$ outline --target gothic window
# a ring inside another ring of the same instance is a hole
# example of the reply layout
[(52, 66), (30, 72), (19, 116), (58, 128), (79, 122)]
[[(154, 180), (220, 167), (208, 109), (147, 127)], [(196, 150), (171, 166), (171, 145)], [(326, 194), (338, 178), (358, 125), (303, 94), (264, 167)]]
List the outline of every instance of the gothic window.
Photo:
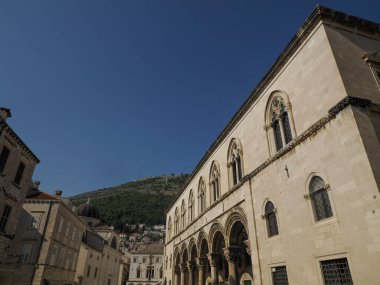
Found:
[(177, 234), (179, 233), (179, 217), (178, 208), (175, 209), (174, 224), (174, 233)]
[(274, 151), (273, 152), (279, 151), (281, 149), (290, 142), (292, 141), (294, 135), (294, 131), (291, 113), (290, 103), (288, 102), (287, 98), (284, 94), (280, 94), (276, 93), (269, 101), (266, 118), (266, 125), (265, 129), (267, 130), (268, 138), (274, 143), (270, 142), (271, 147)]
[(191, 189), (189, 196), (188, 206), (189, 224), (194, 218), (194, 195), (192, 190)]
[(268, 201), (265, 206), (265, 217), (267, 226), (268, 236), (271, 237), (279, 234), (277, 220), (275, 208), (273, 203), (269, 201)]
[(211, 167), (210, 176), (210, 186), (212, 201), (216, 201), (220, 196), (220, 175), (219, 168), (216, 162), (213, 162)]
[(10, 150), (6, 147), (4, 146), (1, 152), (0, 157), (0, 173), (3, 173), (4, 169), (8, 159), (10, 152)]
[(327, 186), (322, 178), (318, 176), (314, 176), (311, 180), (309, 186), (309, 191), (315, 217), (316, 220), (319, 221), (333, 216), (332, 208), (331, 207), (327, 190), (328, 190), (328, 184)]
[(201, 213), (205, 210), (206, 206), (205, 199), (205, 183), (203, 178), (201, 177), (199, 182), (198, 189), (198, 205), (199, 213)]
[(186, 207), (184, 199), (182, 202), (181, 209), (181, 229), (184, 229), (186, 226)]
[(19, 185), (22, 179), (23, 174), (25, 169), (25, 164), (22, 162), (20, 162), (15, 176), (14, 181), (17, 185)]
[(232, 185), (233, 186), (240, 182), (242, 178), (243, 174), (242, 159), (242, 150), (241, 146), (237, 140), (233, 139), (230, 145), (229, 157), (228, 162), (230, 177)]

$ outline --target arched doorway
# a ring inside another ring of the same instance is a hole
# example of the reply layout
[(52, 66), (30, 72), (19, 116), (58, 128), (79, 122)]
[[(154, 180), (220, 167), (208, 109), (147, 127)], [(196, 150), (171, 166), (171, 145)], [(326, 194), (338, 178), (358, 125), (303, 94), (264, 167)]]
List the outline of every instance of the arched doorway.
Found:
[(194, 244), (190, 244), (190, 253), (189, 272), (189, 285), (198, 285), (198, 269), (196, 265), (196, 260), (198, 257), (197, 253), (197, 249), (195, 243)]
[(180, 253), (177, 251), (174, 256), (174, 264), (173, 268), (174, 270), (174, 285), (180, 285), (180, 264), (181, 262)]
[(232, 225), (231, 229), (229, 233), (229, 245), (226, 249), (226, 256), (228, 260), (229, 272), (229, 279), (231, 285), (249, 285), (253, 283), (252, 280), (253, 273), (252, 269), (252, 265), (249, 246), (249, 240), (248, 233), (244, 224), (240, 221), (235, 221)]
[(198, 285), (205, 285), (207, 279), (211, 278), (211, 273), (209, 259), (208, 260), (209, 248), (208, 243), (205, 237), (201, 239), (199, 247), (199, 257), (197, 258), (198, 278)]
[(224, 284), (229, 277), (228, 264), (227, 260), (225, 256), (225, 252), (226, 244), (224, 236), (220, 231), (217, 231), (213, 238), (212, 245), (212, 252), (210, 256), (211, 261), (211, 265), (212, 283), (215, 285), (220, 284)]

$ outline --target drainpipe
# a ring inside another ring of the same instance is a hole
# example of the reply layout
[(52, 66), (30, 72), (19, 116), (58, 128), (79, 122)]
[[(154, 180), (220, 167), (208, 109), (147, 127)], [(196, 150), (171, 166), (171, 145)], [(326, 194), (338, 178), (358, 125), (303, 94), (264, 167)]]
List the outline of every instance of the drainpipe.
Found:
[(47, 227), (49, 223), (51, 210), (52, 204), (54, 202), (50, 202), (46, 220), (44, 227), (43, 233), (41, 238), (41, 242), (40, 243), (36, 260), (36, 262), (34, 265), (34, 269), (32, 275), (31, 281), (30, 284), (32, 285), (36, 274), (36, 270), (37, 270), (39, 264), (38, 263), (41, 254), (41, 250), (43, 242), (44, 242), (47, 229)]
[(255, 211), (252, 194), (252, 186), (251, 177), (249, 180), (250, 192), (250, 196), (252, 208), (253, 214), (253, 221), (254, 225), (255, 239), (256, 249), (258, 257), (258, 264), (259, 270), (260, 284), (263, 284), (262, 277), (262, 273), (260, 259), (260, 255), (258, 241), (257, 229), (255, 215)]

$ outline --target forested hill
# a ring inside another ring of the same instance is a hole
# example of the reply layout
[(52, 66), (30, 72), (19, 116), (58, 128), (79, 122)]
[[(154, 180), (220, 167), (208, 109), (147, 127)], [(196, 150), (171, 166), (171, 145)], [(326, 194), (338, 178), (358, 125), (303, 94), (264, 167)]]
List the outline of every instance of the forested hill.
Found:
[(127, 223), (132, 224), (139, 223), (152, 224), (165, 224), (165, 219), (164, 212), (174, 199), (176, 195), (190, 176), (186, 174), (163, 176), (146, 178), (111, 187), (84, 193), (71, 197), (75, 205), (79, 205), (86, 202), (90, 197), (90, 203), (94, 205), (98, 208), (102, 220), (109, 225), (113, 225), (118, 230), (123, 230), (123, 226)]

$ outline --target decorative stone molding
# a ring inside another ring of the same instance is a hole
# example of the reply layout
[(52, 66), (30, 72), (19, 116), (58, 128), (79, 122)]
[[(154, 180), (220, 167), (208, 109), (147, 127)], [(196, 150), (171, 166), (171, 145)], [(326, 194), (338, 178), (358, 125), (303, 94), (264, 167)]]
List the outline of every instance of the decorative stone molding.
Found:
[(188, 261), (186, 262), (187, 270), (190, 272), (194, 271), (195, 267), (195, 262), (191, 261)]
[(248, 255), (251, 255), (251, 252), (249, 240), (245, 240), (244, 243), (246, 246), (246, 251)]
[(181, 270), (180, 266), (179, 265), (175, 265), (174, 268), (175, 275), (176, 274), (180, 274)]
[(214, 267), (218, 266), (220, 259), (220, 255), (216, 253), (210, 253), (212, 254), (208, 254), (207, 256), (209, 260), (210, 264), (210, 266)]
[(207, 258), (202, 258), (202, 257), (200, 258), (196, 258), (196, 265), (198, 269), (205, 269), (207, 264)]
[(230, 246), (232, 247), (225, 248), (224, 251), (224, 255), (227, 261), (230, 262), (235, 262), (240, 258), (241, 248), (236, 246)]

